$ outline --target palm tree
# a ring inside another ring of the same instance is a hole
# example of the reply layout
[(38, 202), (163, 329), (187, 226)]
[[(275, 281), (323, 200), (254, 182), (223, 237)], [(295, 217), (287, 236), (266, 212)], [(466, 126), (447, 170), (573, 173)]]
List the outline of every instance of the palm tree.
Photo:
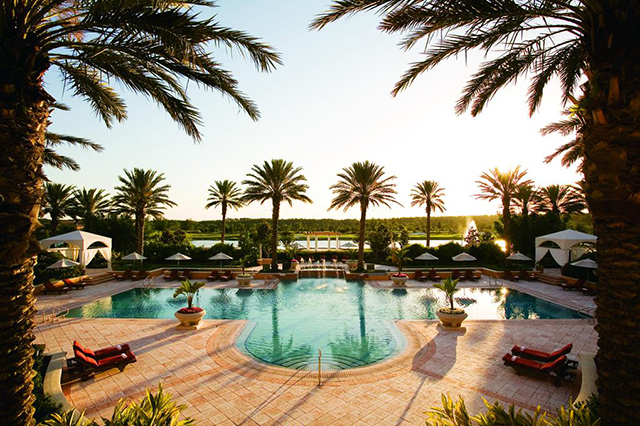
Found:
[(511, 240), (510, 230), (511, 210), (513, 201), (518, 191), (521, 186), (530, 186), (534, 183), (530, 180), (524, 180), (526, 174), (526, 170), (520, 170), (520, 165), (514, 169), (503, 173), (497, 167), (491, 170), (482, 174), (480, 180), (476, 182), (479, 185), (481, 193), (475, 195), (476, 198), (490, 201), (499, 200), (502, 205), (502, 217), (504, 229), (503, 235), (507, 249), (510, 250)]
[(51, 111), (60, 104), (46, 91), (44, 74), (61, 75), (70, 94), (87, 100), (96, 114), (108, 127), (127, 118), (125, 101), (113, 87), (113, 83), (154, 100), (195, 140), (201, 139), (199, 114), (188, 98), (186, 88), (189, 82), (217, 91), (230, 98), (253, 119), (259, 119), (259, 112), (255, 104), (238, 89), (238, 82), (215, 58), (214, 50), (217, 45), (237, 51), (250, 60), (262, 71), (270, 71), (281, 62), (279, 56), (270, 46), (243, 32), (224, 27), (212, 18), (203, 17), (216, 5), (210, 1), (177, 0), (171, 1), (132, 1), (0, 0), (0, 132), (0, 197), (2, 208), (2, 235), (0, 239), (0, 269), (7, 272), (0, 276), (1, 297), (6, 301), (0, 307), (0, 315), (7, 326), (0, 331), (0, 340), (5, 342), (7, 354), (0, 365), (0, 401), (0, 419), (9, 424), (29, 424), (32, 419), (32, 352), (33, 328), (32, 265), (36, 262), (29, 242), (38, 223), (40, 201), (43, 195), (42, 166), (47, 146), (46, 135)]
[(114, 187), (117, 192), (113, 199), (113, 203), (117, 212), (128, 215), (134, 216), (136, 232), (136, 252), (144, 254), (144, 237), (145, 223), (147, 216), (151, 216), (155, 218), (161, 218), (163, 211), (166, 207), (171, 207), (177, 205), (167, 197), (171, 185), (163, 185), (164, 178), (164, 174), (151, 170), (146, 170), (135, 168), (132, 171), (124, 170), (125, 176), (118, 176), (118, 178), (122, 185)]
[(581, 197), (571, 185), (559, 185), (555, 184), (543, 187), (539, 190), (540, 200), (538, 207), (538, 211), (545, 212), (551, 212), (558, 215), (579, 212), (585, 209), (586, 207)]
[(640, 263), (637, 253), (637, 243), (640, 239), (640, 181), (637, 177), (640, 166), (640, 132), (636, 131), (640, 105), (636, 94), (640, 85), (640, 52), (637, 48), (640, 44), (640, 10), (635, 2), (605, 0), (507, 1), (437, 0), (342, 0), (333, 2), (331, 9), (311, 24), (316, 29), (342, 17), (362, 11), (377, 11), (382, 17), (380, 30), (391, 33), (402, 32), (408, 33), (400, 45), (407, 49), (417, 45), (426, 46), (424, 59), (412, 65), (396, 85), (394, 94), (407, 87), (422, 73), (453, 56), (477, 49), (484, 51), (489, 58), (467, 84), (456, 109), (461, 113), (470, 107), (473, 115), (478, 114), (500, 89), (520, 79), (532, 79), (528, 97), (530, 113), (537, 110), (548, 82), (558, 79), (564, 100), (578, 108), (583, 122), (579, 129), (586, 194), (596, 233), (599, 271), (597, 306), (599, 349), (596, 359), (599, 397), (604, 425), (636, 425), (639, 421), (640, 391), (620, 393), (620, 389), (637, 390), (637, 377), (640, 360), (640, 328), (621, 329), (619, 324), (635, 324), (639, 315), (640, 290), (638, 286)]
[(357, 268), (362, 270), (364, 263), (365, 226), (367, 211), (370, 205), (375, 206), (384, 205), (390, 208), (390, 202), (400, 205), (393, 196), (397, 194), (394, 183), (390, 182), (397, 177), (393, 176), (384, 177), (384, 167), (365, 160), (365, 162), (355, 162), (350, 166), (342, 169), (338, 176), (340, 180), (330, 187), (334, 195), (329, 210), (341, 208), (345, 211), (358, 204), (360, 208), (359, 251)]
[(76, 190), (74, 194), (74, 206), (70, 215), (76, 218), (82, 219), (85, 225), (90, 218), (102, 216), (110, 212), (112, 205), (109, 195), (105, 190), (92, 188), (88, 190), (84, 188), (80, 190)]
[(431, 212), (438, 210), (443, 213), (445, 210), (443, 196), (444, 198), (444, 188), (440, 187), (438, 182), (426, 180), (416, 184), (412, 191), (412, 201), (411, 206), (425, 206), (425, 210), (427, 215), (427, 229), (426, 246), (430, 247), (431, 223)]
[(56, 183), (47, 183), (45, 186), (45, 192), (43, 200), (43, 213), (47, 214), (51, 217), (50, 231), (52, 235), (56, 234), (60, 219), (61, 219), (70, 214), (74, 206), (74, 199), (73, 197), (75, 189), (73, 185), (67, 185)]
[(531, 185), (520, 185), (517, 189), (515, 193), (513, 198), (515, 203), (521, 210), (522, 216), (528, 216), (529, 212), (536, 209), (540, 201), (540, 197), (537, 190)]
[(46, 165), (60, 169), (67, 168), (73, 171), (77, 171), (80, 170), (80, 166), (74, 159), (57, 153), (54, 148), (64, 143), (71, 146), (79, 146), (87, 149), (91, 149), (97, 152), (102, 152), (103, 148), (102, 146), (87, 139), (78, 137), (50, 132), (45, 133), (46, 141), (46, 145), (44, 150), (43, 163)]
[(281, 203), (286, 202), (292, 205), (294, 201), (301, 201), (307, 203), (313, 202), (306, 194), (308, 187), (305, 176), (300, 173), (302, 168), (293, 166), (293, 163), (280, 159), (274, 159), (269, 162), (265, 161), (262, 166), (254, 165), (251, 173), (246, 174), (249, 179), (243, 181), (242, 185), (247, 185), (242, 200), (247, 203), (258, 201), (262, 204), (270, 200), (272, 204), (272, 224), (271, 255), (272, 259), (271, 270), (276, 272), (278, 268), (277, 252), (278, 240), (278, 224)]
[(236, 184), (236, 182), (225, 180), (223, 181), (215, 181), (215, 186), (210, 186), (208, 191), (209, 195), (208, 202), (205, 207), (207, 209), (211, 207), (216, 207), (221, 206), (222, 214), (222, 220), (221, 243), (225, 243), (226, 218), (227, 210), (229, 207), (237, 210), (243, 206), (242, 193), (241, 189)]

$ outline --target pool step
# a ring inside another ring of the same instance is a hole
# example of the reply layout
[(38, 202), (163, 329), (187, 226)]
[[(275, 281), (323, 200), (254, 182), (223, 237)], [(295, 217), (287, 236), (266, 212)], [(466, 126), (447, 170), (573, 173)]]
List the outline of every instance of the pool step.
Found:
[[(369, 364), (368, 362), (349, 356), (338, 355), (334, 356), (322, 356), (322, 368), (328, 370), (340, 370), (359, 367)], [(301, 355), (278, 359), (271, 362), (273, 364), (292, 369), (308, 369), (313, 370), (317, 369), (317, 357), (312, 357)]]
[(549, 275), (541, 273), (538, 273), (537, 276), (538, 280), (541, 282), (548, 284), (559, 286), (564, 282), (564, 279), (561, 277)]

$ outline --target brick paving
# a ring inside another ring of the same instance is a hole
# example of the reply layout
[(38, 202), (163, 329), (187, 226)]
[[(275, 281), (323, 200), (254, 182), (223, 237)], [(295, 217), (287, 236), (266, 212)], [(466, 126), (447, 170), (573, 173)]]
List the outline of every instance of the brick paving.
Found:
[[(71, 403), (90, 417), (110, 416), (113, 407), (119, 398), (140, 398), (148, 387), (155, 388), (161, 382), (177, 401), (187, 405), (185, 413), (203, 425), (310, 424), (319, 425), (340, 424), (387, 425), (422, 424), (428, 409), (439, 404), (442, 392), (464, 397), (471, 412), (483, 409), (482, 398), (514, 404), (529, 411), (537, 405), (552, 411), (576, 395), (579, 389), (580, 377), (557, 388), (547, 379), (518, 376), (499, 359), (514, 343), (549, 351), (568, 342), (574, 342), (574, 354), (596, 351), (596, 335), (591, 322), (580, 320), (549, 320), (465, 321), (466, 331), (442, 331), (435, 321), (397, 321), (397, 325), (407, 340), (407, 346), (401, 354), (371, 366), (337, 372), (323, 372), (322, 386), (317, 386), (317, 372), (290, 370), (257, 362), (237, 349), (234, 343), (247, 321), (206, 320), (198, 331), (178, 331), (175, 320), (128, 319), (90, 319), (70, 318), (51, 323), (40, 324), (36, 329), (37, 342), (46, 344), (49, 351), (71, 351), (72, 340), (79, 340), (89, 347), (96, 348), (129, 341), (139, 361), (128, 366), (124, 372), (113, 370), (99, 374), (85, 382), (76, 382), (64, 387), (64, 391)], [(73, 306), (136, 286), (141, 283), (124, 282), (99, 285), (62, 296), (39, 296), (38, 306)], [(578, 304), (589, 304), (579, 295), (537, 284), (535, 290), (550, 297), (576, 298)]]

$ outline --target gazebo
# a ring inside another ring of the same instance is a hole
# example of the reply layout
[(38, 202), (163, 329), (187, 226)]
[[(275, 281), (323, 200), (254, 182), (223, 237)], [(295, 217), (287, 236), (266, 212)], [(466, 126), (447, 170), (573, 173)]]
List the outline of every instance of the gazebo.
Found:
[(315, 238), (315, 251), (318, 251), (318, 236), (328, 236), (328, 242), (327, 249), (331, 249), (331, 240), (332, 236), (336, 236), (336, 245), (335, 249), (340, 250), (340, 242), (339, 238), (341, 234), (338, 232), (322, 231), (317, 232), (306, 232), (307, 240), (307, 250), (310, 250), (311, 246), (310, 242), (313, 235)]
[[(573, 259), (581, 256), (585, 250), (577, 246), (583, 243), (595, 244), (597, 240), (596, 236), (573, 230), (562, 231), (542, 236), (536, 237), (535, 242), (536, 246), (535, 253), (535, 259), (537, 263), (549, 252), (556, 262), (562, 267)], [(550, 242), (555, 244), (553, 247), (543, 245)]]
[[(79, 262), (82, 269), (88, 265), (98, 252), (104, 257), (108, 264), (108, 268), (111, 269), (112, 245), (112, 239), (107, 237), (83, 231), (73, 231), (68, 233), (44, 239), (39, 242), (43, 249), (54, 252), (58, 252), (65, 257)], [(68, 247), (51, 247), (61, 243), (66, 243)], [(95, 247), (90, 247), (97, 242), (102, 244)]]

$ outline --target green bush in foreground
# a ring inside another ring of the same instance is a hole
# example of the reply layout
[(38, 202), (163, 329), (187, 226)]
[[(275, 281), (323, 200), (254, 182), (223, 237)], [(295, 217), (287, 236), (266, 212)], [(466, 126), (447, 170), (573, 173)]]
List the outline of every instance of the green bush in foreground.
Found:
[[(110, 419), (102, 418), (102, 423), (107, 426), (194, 426), (195, 422), (190, 418), (179, 420), (180, 414), (187, 406), (177, 404), (172, 399), (171, 394), (165, 393), (161, 383), (156, 394), (147, 389), (145, 397), (139, 402), (129, 402), (125, 399), (118, 400)], [(86, 418), (84, 414), (74, 415), (73, 410), (60, 414), (55, 414), (39, 426), (97, 426), (97, 423)]]
[(525, 413), (511, 405), (505, 409), (499, 402), (490, 403), (483, 398), (488, 411), (470, 417), (463, 399), (455, 401), (448, 395), (442, 394), (442, 407), (435, 407), (427, 413), (428, 417), (426, 421), (426, 426), (600, 426), (600, 419), (597, 414), (597, 404), (594, 404), (595, 398), (593, 397), (585, 403), (569, 404), (569, 408), (562, 407), (558, 409), (556, 418), (537, 407), (533, 414)]

